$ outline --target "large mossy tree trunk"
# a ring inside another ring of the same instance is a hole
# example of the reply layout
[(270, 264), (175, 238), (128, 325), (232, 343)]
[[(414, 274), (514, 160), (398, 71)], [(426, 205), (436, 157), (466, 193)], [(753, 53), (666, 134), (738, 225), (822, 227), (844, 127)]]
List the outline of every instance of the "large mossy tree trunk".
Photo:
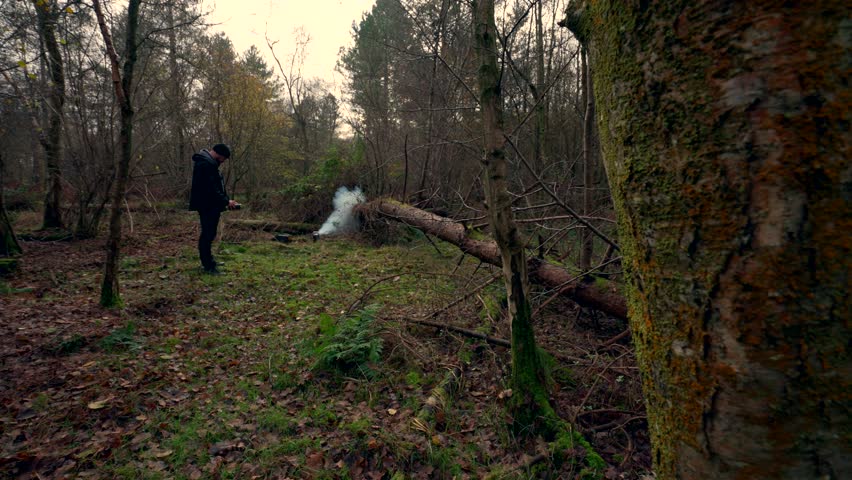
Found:
[(119, 135), (120, 153), (117, 168), (110, 215), (109, 236), (107, 242), (107, 254), (101, 291), (100, 305), (107, 307), (121, 306), (118, 273), (120, 251), (122, 206), (124, 202), (129, 176), (132, 153), (133, 111), (131, 99), (131, 92), (134, 69), (137, 58), (137, 32), (141, 0), (130, 0), (128, 5), (125, 50), (126, 57), (123, 67), (119, 66), (118, 57), (99, 0), (94, 0), (93, 4), (111, 66), (112, 80), (117, 101), (120, 108), (120, 131)]
[(849, 66), (852, 62), (852, 39), (848, 3), (840, 1), (779, 2), (689, 1), (652, 2), (605, 0), (573, 3), (564, 22), (590, 48), (603, 152), (617, 210), (629, 290), (630, 323), (643, 380), (656, 474), (659, 479), (829, 479), (852, 478), (852, 413), (850, 409), (850, 290), (852, 211), (849, 206), (852, 183)]
[(46, 63), (50, 79), (49, 90), (46, 96), (48, 123), (45, 134), (39, 136), (44, 150), (47, 170), (47, 185), (44, 204), (42, 228), (63, 228), (61, 209), (61, 163), (63, 155), (62, 133), (64, 120), (65, 86), (65, 71), (56, 31), (60, 9), (55, 1), (32, 0), (36, 11), (40, 37), (46, 51)]
[(534, 337), (531, 319), (531, 307), (528, 294), (528, 277), (523, 238), (516, 225), (511, 207), (512, 199), (508, 191), (507, 173), (508, 169), (505, 157), (501, 86), (496, 49), (497, 32), (494, 19), (494, 0), (476, 0), (474, 4), (475, 46), (479, 60), (478, 79), (481, 115), (485, 150), (483, 160), (488, 211), (493, 234), (500, 252), (504, 278), (508, 299), (508, 311), (511, 325), (512, 361), (512, 391), (511, 410), (515, 427), (520, 431), (553, 430), (555, 415), (549, 403), (543, 370)]

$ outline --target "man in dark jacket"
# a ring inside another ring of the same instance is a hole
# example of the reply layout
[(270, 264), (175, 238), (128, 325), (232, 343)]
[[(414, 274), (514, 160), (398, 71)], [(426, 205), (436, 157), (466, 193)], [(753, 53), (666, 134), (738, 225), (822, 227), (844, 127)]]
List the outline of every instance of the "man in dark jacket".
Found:
[(212, 243), (216, 236), (220, 213), (226, 209), (236, 207), (236, 202), (230, 199), (225, 190), (224, 180), (219, 170), (219, 166), (230, 157), (230, 148), (223, 144), (217, 144), (209, 151), (205, 149), (196, 154), (192, 158), (194, 165), (189, 209), (199, 213), (201, 229), (198, 245), (200, 259), (205, 272), (212, 273), (218, 273), (217, 265), (212, 254)]

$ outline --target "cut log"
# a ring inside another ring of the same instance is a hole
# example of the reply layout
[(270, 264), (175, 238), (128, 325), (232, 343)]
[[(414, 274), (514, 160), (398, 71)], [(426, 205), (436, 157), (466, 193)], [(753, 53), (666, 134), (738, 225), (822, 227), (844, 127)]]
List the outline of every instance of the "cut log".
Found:
[[(469, 237), (465, 226), (450, 219), (389, 199), (379, 199), (356, 207), (356, 211), (368, 219), (379, 215), (417, 228), (427, 233), (457, 246), (464, 252), (492, 265), (501, 266), (501, 258), (496, 242), (492, 240), (478, 240)], [(593, 284), (585, 284), (573, 274), (562, 267), (532, 257), (528, 262), (530, 280), (535, 283), (558, 289), (565, 296), (584, 307), (594, 309), (620, 319), (627, 319), (627, 305), (624, 297), (616, 293), (606, 291)]]

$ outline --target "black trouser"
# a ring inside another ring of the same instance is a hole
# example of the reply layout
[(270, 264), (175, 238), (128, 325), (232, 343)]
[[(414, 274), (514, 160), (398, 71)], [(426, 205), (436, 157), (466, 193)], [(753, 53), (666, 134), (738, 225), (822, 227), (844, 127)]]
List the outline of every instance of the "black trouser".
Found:
[(213, 210), (199, 211), (200, 222), (201, 226), (201, 232), (198, 244), (199, 254), (202, 265), (206, 270), (212, 270), (216, 268), (216, 264), (212, 254), (212, 243), (216, 236), (221, 211)]

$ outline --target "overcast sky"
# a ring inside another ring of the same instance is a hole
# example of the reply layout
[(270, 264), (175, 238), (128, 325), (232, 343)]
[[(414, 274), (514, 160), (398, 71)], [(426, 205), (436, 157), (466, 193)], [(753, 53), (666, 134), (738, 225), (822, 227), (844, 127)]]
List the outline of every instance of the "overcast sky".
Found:
[(371, 9), (376, 0), (204, 0), (203, 4), (205, 11), (212, 11), (207, 21), (220, 24), (212, 28), (225, 32), (232, 41), (237, 52), (242, 53), (255, 44), (271, 67), (277, 68), (266, 44), (265, 34), (273, 41), (279, 41), (275, 48), (276, 55), (286, 68), (292, 54), (296, 28), (302, 28), (310, 37), (303, 73), (306, 78), (318, 77), (334, 85), (333, 91), (339, 96), (342, 78), (335, 70), (339, 49), (352, 43), (351, 35), (353, 22), (360, 22), (363, 14)]

